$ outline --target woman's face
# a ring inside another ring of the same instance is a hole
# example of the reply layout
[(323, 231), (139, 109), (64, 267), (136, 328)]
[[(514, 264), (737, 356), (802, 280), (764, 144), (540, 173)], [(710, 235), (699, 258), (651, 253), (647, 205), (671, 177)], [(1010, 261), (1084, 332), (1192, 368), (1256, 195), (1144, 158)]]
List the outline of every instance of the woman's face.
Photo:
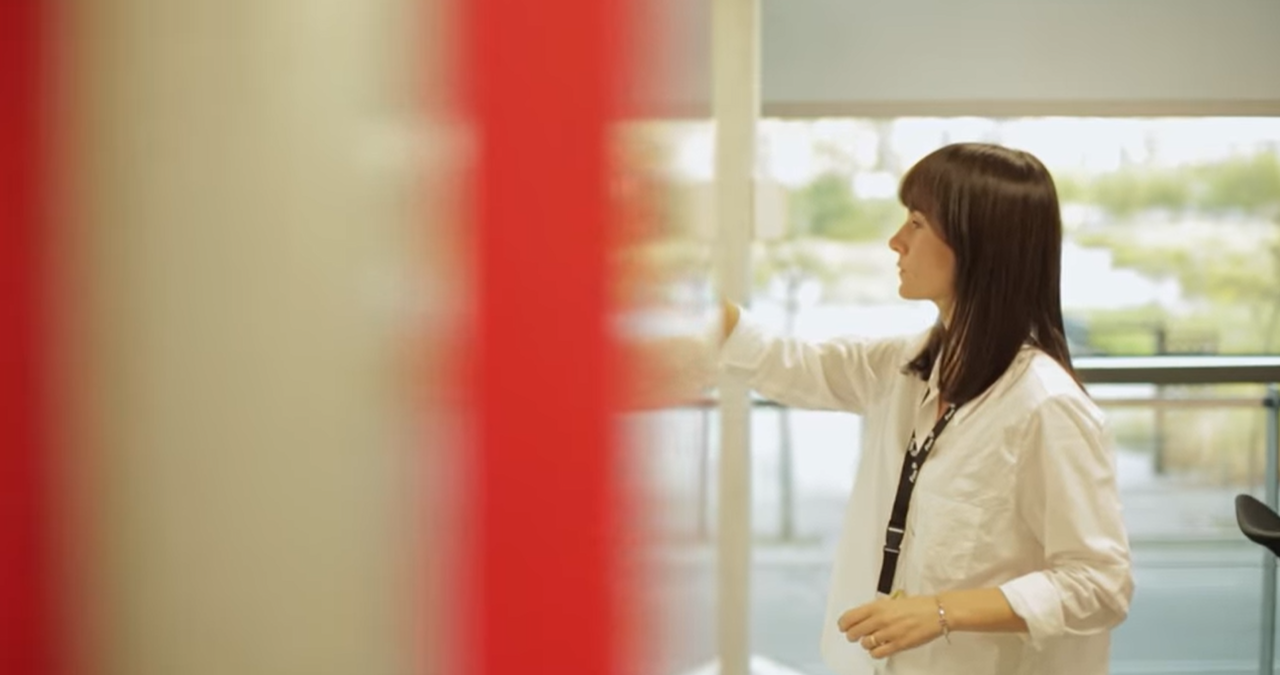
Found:
[(897, 254), (900, 282), (899, 293), (904, 299), (933, 301), (945, 319), (949, 316), (954, 297), (955, 256), (953, 250), (943, 241), (936, 228), (918, 211), (908, 211), (906, 222), (889, 240), (889, 247)]

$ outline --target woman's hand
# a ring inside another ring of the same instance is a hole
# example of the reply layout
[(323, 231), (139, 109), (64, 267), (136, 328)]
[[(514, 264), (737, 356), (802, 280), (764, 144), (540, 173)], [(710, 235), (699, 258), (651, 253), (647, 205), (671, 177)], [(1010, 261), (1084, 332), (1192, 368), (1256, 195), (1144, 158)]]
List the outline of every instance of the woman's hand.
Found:
[(879, 659), (926, 644), (942, 635), (937, 600), (929, 595), (899, 598), (884, 598), (848, 611), (839, 617), (838, 626), (850, 642), (860, 642), (873, 658)]
[(740, 310), (737, 305), (726, 300), (722, 300), (722, 316), (723, 338), (727, 340), (734, 330), (739, 320)]

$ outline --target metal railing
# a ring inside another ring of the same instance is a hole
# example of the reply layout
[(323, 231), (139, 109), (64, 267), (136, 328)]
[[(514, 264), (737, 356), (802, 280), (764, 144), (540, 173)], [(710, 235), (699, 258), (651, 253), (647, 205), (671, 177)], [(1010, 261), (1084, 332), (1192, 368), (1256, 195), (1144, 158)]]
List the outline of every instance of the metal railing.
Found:
[[(1085, 357), (1074, 359), (1076, 371), (1085, 384), (1108, 385), (1144, 384), (1157, 386), (1158, 396), (1139, 397), (1097, 398), (1098, 404), (1104, 407), (1136, 407), (1162, 409), (1224, 407), (1264, 409), (1266, 417), (1264, 500), (1271, 509), (1280, 509), (1280, 363), (1279, 357), (1193, 356), (1146, 356), (1142, 357)], [(1263, 550), (1263, 566), (1259, 671), (1260, 675), (1273, 675), (1275, 658), (1276, 602), (1276, 556)], [(1268, 386), (1264, 396), (1200, 397), (1164, 397), (1164, 387), (1188, 385), (1231, 385), (1236, 384), (1259, 384)], [(704, 439), (699, 467), (698, 526), (700, 537), (706, 537), (709, 436), (704, 423)], [(788, 430), (784, 423), (782, 470), (783, 494), (782, 534), (784, 538), (791, 534), (792, 510), (790, 485)], [(708, 414), (719, 405), (718, 401), (708, 399), (683, 406), (702, 409)], [(771, 401), (756, 399), (751, 404), (757, 408), (775, 408), (785, 412), (787, 408)]]

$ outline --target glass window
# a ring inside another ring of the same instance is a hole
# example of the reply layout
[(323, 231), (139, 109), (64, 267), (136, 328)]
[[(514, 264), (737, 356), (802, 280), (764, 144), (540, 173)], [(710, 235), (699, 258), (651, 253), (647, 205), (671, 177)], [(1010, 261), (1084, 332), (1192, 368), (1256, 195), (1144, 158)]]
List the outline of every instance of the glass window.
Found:
[[(936, 317), (931, 305), (901, 301), (896, 294), (895, 257), (885, 243), (905, 215), (895, 196), (899, 178), (918, 158), (948, 142), (989, 140), (1036, 154), (1054, 174), (1062, 202), (1065, 228), (1063, 302), (1074, 355), (1280, 354), (1280, 119), (901, 118), (764, 120), (758, 140), (762, 196), (753, 255), (753, 313), (779, 333), (817, 339), (843, 334), (889, 335), (924, 330)], [(1232, 501), (1235, 493), (1261, 490), (1265, 428), (1260, 386), (1198, 387), (1093, 387), (1098, 399), (1179, 399), (1178, 408), (1140, 402), (1107, 406), (1117, 443), (1119, 476), (1134, 553), (1138, 590), (1129, 620), (1115, 635), (1113, 659), (1116, 672), (1253, 672), (1259, 647), (1261, 554), (1235, 530)], [(752, 418), (753, 522), (758, 540), (752, 565), (753, 651), (763, 660), (804, 673), (824, 673), (817, 645), (833, 548), (859, 453), (860, 425), (856, 416), (760, 407)], [(676, 501), (688, 510), (669, 525), (685, 534), (681, 570), (669, 583), (702, 589), (685, 597), (684, 616), (713, 617), (714, 482), (717, 444), (714, 415), (672, 411), (671, 421), (683, 414), (680, 449), (663, 458), (687, 469), (670, 472), (697, 500)], [(685, 126), (665, 160), (682, 183), (686, 208), (712, 181), (711, 127)], [(715, 658), (711, 641), (685, 653), (681, 666), (703, 665)], [(692, 635), (712, 641), (713, 626), (698, 619)], [(688, 297), (713, 298), (706, 286)]]
[[(628, 455), (627, 477), (640, 476), (639, 491), (646, 498), (638, 515), (645, 535), (641, 544), (628, 550), (627, 560), (637, 561), (638, 601), (644, 604), (653, 634), (643, 639), (646, 663), (636, 665), (636, 672), (684, 673), (710, 662), (716, 656), (716, 575), (712, 531), (715, 520), (715, 459), (710, 449), (718, 448), (712, 409), (650, 409), (651, 402), (671, 399), (673, 376), (666, 365), (668, 354), (631, 354), (641, 368), (660, 370), (644, 373), (638, 394), (643, 412), (629, 413), (622, 422)], [(615, 193), (620, 214), (620, 242), (617, 260), (619, 322), (625, 345), (646, 344), (653, 340), (699, 332), (713, 304), (713, 233), (709, 229), (707, 182), (680, 169), (685, 165), (712, 161), (711, 124), (704, 121), (638, 121), (619, 126), (614, 134), (616, 153)], [(679, 363), (679, 354), (668, 360)]]

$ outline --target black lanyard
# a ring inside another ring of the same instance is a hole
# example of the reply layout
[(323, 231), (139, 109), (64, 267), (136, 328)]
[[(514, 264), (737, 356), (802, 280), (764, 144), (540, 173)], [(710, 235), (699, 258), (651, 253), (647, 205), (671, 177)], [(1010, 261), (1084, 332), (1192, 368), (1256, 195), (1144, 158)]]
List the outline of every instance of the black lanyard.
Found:
[(928, 458), (938, 438), (956, 413), (958, 407), (953, 404), (948, 407), (918, 448), (913, 430), (903, 463), (890, 519), (887, 527), (878, 590), (882, 594), (889, 595), (892, 591), (896, 568), (905, 531), (907, 516), (911, 498), (920, 469)]

